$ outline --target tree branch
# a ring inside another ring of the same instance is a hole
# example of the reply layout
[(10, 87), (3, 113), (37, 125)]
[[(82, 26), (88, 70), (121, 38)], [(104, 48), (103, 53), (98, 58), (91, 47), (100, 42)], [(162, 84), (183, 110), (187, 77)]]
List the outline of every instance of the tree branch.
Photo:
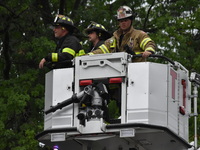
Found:
[[(36, 0), (36, 7), (41, 13), (42, 17), (44, 21), (45, 26), (47, 26), (52, 23), (53, 19), (52, 14), (51, 16), (51, 12), (49, 0)], [(39, 6), (42, 5), (42, 7)]]
[(0, 2), (0, 6), (3, 7), (11, 13), (11, 16), (15, 16), (15, 13), (9, 8), (5, 5), (1, 3)]
[(3, 53), (5, 60), (5, 65), (3, 71), (3, 76), (5, 80), (9, 80), (10, 76), (9, 75), (11, 67), (10, 51), (9, 42), (9, 31), (8, 33), (9, 26), (7, 26), (5, 30), (5, 33), (3, 43)]
[(72, 13), (70, 17), (73, 18), (74, 18), (74, 17), (76, 14), (76, 9), (77, 11), (80, 5), (81, 1), (82, 0), (76, 0), (74, 4), (73, 10)]
[(145, 19), (143, 27), (144, 31), (146, 28), (146, 26), (149, 18), (150, 12), (155, 3), (155, 0), (154, 0), (150, 7), (149, 6), (148, 12)]
[(60, 0), (59, 13), (60, 14), (64, 15), (65, 9), (65, 0)]

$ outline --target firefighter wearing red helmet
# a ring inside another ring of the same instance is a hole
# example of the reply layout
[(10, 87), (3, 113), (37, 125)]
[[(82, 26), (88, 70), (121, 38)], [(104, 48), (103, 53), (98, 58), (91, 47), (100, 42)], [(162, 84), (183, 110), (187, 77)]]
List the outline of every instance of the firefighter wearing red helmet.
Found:
[(82, 50), (82, 46), (80, 43), (79, 39), (72, 34), (77, 31), (79, 30), (74, 26), (73, 22), (69, 17), (62, 15), (57, 15), (53, 23), (53, 31), (56, 39), (57, 38), (58, 39), (57, 44), (57, 46), (55, 52), (51, 53), (50, 53), (40, 61), (39, 66), (40, 69), (43, 68), (45, 63), (46, 63), (48, 67), (53, 69), (60, 68), (67, 68), (72, 66), (72, 59), (77, 56), (84, 55), (85, 53), (83, 49)]
[(108, 32), (104, 26), (95, 22), (91, 21), (91, 23), (83, 32), (84, 34), (88, 36), (88, 40), (92, 43), (91, 46), (90, 50), (89, 50), (90, 52), (95, 50), (101, 45), (105, 43), (103, 42), (107, 39), (111, 37), (110, 33)]
[(142, 58), (137, 58), (132, 61), (134, 62), (138, 62), (145, 61), (145, 58), (154, 53), (155, 53), (156, 46), (154, 42), (148, 35), (148, 34), (141, 30), (138, 30), (134, 28), (133, 29), (132, 22), (134, 18), (135, 17), (131, 8), (127, 6), (120, 6), (118, 10), (117, 11), (117, 18), (119, 25), (119, 29), (114, 32), (112, 37), (107, 40), (106, 40), (104, 44), (100, 46), (100, 48), (92, 52), (88, 53), (89, 55), (106, 53), (121, 52), (126, 52), (130, 53), (134, 52), (136, 54), (142, 54)]

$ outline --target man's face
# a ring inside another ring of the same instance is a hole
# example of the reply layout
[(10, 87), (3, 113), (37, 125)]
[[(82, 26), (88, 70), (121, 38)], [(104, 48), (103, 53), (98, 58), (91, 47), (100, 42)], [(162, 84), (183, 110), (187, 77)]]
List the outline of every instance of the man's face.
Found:
[(59, 26), (55, 26), (53, 30), (54, 32), (55, 37), (59, 39), (60, 38), (61, 38), (67, 34), (68, 32), (64, 27), (57, 25)]
[(125, 19), (119, 20), (119, 25), (122, 30), (122, 31), (126, 31), (130, 28), (131, 24), (131, 20), (127, 18)]
[(94, 31), (89, 31), (88, 34), (88, 39), (90, 42), (94, 42), (98, 40), (100, 38), (96, 35), (98, 34)]

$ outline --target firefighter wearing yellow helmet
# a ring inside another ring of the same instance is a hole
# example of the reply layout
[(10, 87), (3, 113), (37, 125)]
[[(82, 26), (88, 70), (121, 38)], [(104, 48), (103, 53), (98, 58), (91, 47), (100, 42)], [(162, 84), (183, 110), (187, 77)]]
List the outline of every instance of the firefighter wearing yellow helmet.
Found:
[(79, 30), (74, 26), (73, 22), (69, 17), (62, 15), (57, 15), (53, 23), (53, 31), (56, 39), (57, 38), (58, 39), (57, 44), (57, 46), (55, 52), (51, 53), (50, 53), (40, 61), (39, 66), (40, 69), (43, 68), (45, 63), (48, 64), (48, 67), (53, 69), (62, 68), (67, 68), (72, 66), (72, 59), (77, 56), (84, 55), (85, 53), (83, 49), (82, 50), (82, 46), (80, 43), (79, 39), (72, 34), (77, 31)]
[(138, 30), (134, 28), (133, 29), (132, 22), (134, 18), (135, 17), (131, 8), (127, 6), (120, 6), (118, 10), (117, 11), (117, 20), (119, 24), (119, 29), (114, 32), (112, 37), (105, 41), (103, 45), (102, 45), (96, 50), (92, 52), (88, 53), (89, 55), (106, 53), (121, 52), (126, 52), (130, 53), (134, 52), (136, 54), (142, 54), (142, 58), (137, 58), (132, 61), (137, 62), (145, 61), (145, 58), (154, 53), (155, 53), (156, 46), (154, 42), (148, 35), (148, 34), (141, 30)]
[(82, 32), (89, 37), (88, 38), (88, 39), (91, 43), (91, 47), (89, 51), (90, 51), (90, 52), (95, 50), (104, 43), (105, 40), (111, 37), (110, 33), (109, 33), (103, 25), (97, 23), (92, 21), (90, 25)]

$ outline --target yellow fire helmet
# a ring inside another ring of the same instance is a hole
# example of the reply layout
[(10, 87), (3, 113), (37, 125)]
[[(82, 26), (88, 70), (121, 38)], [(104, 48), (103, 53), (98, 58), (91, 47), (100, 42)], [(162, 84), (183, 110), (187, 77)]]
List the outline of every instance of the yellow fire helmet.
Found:
[(70, 32), (74, 32), (76, 30), (77, 31), (79, 30), (75, 27), (73, 22), (72, 19), (69, 18), (69, 17), (62, 15), (56, 15), (55, 20), (54, 18), (53, 26), (60, 26), (58, 25), (68, 28), (69, 30), (73, 30)]
[(86, 35), (87, 35), (91, 32), (93, 31), (97, 32), (98, 36), (101, 37), (101, 36), (105, 38), (106, 39), (110, 37), (111, 35), (110, 34), (103, 25), (97, 23), (93, 21), (91, 21), (91, 24), (82, 32)]

